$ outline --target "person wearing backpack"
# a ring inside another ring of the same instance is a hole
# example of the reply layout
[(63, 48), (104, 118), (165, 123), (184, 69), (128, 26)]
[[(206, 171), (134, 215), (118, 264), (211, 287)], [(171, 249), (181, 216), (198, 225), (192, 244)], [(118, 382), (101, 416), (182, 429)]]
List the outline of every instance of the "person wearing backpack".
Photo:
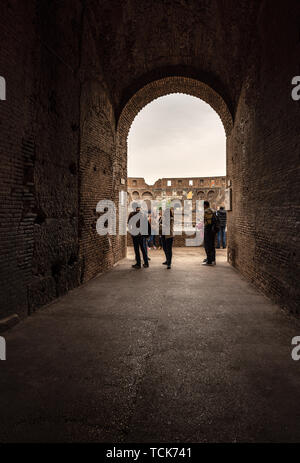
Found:
[(226, 233), (225, 231), (226, 227), (227, 215), (226, 211), (222, 205), (217, 212), (217, 216), (219, 217), (220, 225), (217, 238), (217, 250), (218, 248), (219, 250), (221, 242), (224, 250), (226, 247)]
[(214, 211), (210, 208), (210, 204), (208, 201), (204, 201), (204, 245), (207, 257), (204, 260), (202, 265), (213, 266), (211, 265), (216, 265), (215, 240), (216, 234), (218, 231), (220, 226), (218, 217)]

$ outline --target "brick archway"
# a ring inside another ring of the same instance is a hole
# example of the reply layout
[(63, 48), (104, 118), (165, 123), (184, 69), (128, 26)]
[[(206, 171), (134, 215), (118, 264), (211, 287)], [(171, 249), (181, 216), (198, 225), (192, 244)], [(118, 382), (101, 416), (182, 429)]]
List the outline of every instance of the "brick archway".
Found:
[(212, 88), (205, 83), (193, 78), (180, 76), (169, 77), (169, 76), (151, 82), (139, 89), (127, 102), (121, 111), (120, 116), (117, 122), (116, 139), (116, 163), (122, 172), (127, 172), (127, 141), (130, 128), (136, 116), (147, 104), (160, 97), (176, 93), (186, 94), (192, 96), (197, 97), (210, 105), (219, 116), (223, 125), (227, 139), (232, 131), (234, 122), (233, 117), (224, 99)]
[[(197, 97), (210, 105), (214, 109), (221, 119), (227, 137), (229, 136), (233, 127), (233, 117), (227, 105), (224, 100), (214, 89), (202, 82), (192, 78), (180, 76), (174, 76), (172, 77), (167, 77), (151, 82), (138, 90), (122, 109), (117, 125), (117, 149), (118, 157), (127, 155), (127, 140), (129, 131), (135, 117), (144, 107), (152, 101), (160, 97), (175, 93), (181, 93)], [(124, 148), (126, 152), (124, 154)]]
[(212, 88), (205, 83), (193, 78), (180, 76), (170, 76), (150, 82), (136, 91), (136, 92), (127, 102), (121, 111), (120, 116), (117, 122), (116, 133), (116, 163), (119, 169), (127, 173), (127, 141), (130, 129), (133, 122), (138, 113), (148, 104), (160, 97), (176, 93), (186, 94), (192, 96), (197, 97), (210, 105), (219, 116), (223, 125), (226, 136), (228, 138), (233, 128), (234, 120), (228, 106), (223, 98)]

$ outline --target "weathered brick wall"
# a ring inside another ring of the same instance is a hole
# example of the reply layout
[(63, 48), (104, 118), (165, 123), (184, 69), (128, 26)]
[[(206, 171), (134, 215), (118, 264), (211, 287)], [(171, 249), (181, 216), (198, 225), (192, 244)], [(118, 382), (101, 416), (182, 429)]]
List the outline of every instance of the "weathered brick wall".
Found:
[(277, 2), (266, 2), (260, 15), (249, 61), (248, 77), (244, 81), (237, 108), (234, 128), (228, 147), (228, 173), (233, 183), (233, 210), (229, 215), (229, 260), (251, 281), (277, 302), (293, 311), (299, 311), (300, 305), (299, 282), (300, 234), (299, 193), (300, 189), (299, 162), (300, 147), (299, 142), (300, 112), (300, 102), (293, 101), (291, 97), (291, 82), (293, 75), (300, 75), (299, 60), (300, 53), (299, 34), (300, 12), (299, 3), (291, 1), (284, 5)]
[(236, 104), (248, 63), (248, 52), (254, 32), (253, 28), (261, 5), (261, 0), (242, 0), (238, 2), (234, 0), (197, 0), (181, 1), (167, 0), (154, 2), (146, 0), (102, 0), (93, 4), (98, 18), (98, 47), (105, 75), (118, 117), (127, 101), (142, 87), (146, 84), (167, 76), (189, 76), (207, 84), (222, 96), (231, 110)]
[(96, 232), (96, 223), (99, 216), (96, 212), (97, 202), (103, 199), (114, 200), (114, 189), (112, 172), (113, 168), (114, 144), (114, 138), (113, 129), (107, 115), (109, 108), (105, 93), (101, 87), (101, 83), (88, 81), (83, 86), (81, 97), (81, 137), (80, 170), (80, 258), (82, 266), (81, 280), (85, 281), (99, 272), (102, 265), (103, 270), (108, 268), (113, 264), (112, 241), (108, 236), (99, 236)]
[(0, 61), (0, 75), (6, 79), (6, 101), (0, 101), (0, 155), (1, 159), (0, 178), (0, 318), (16, 312), (23, 316), (27, 313), (27, 285), (31, 277), (31, 266), (33, 247), (33, 226), (32, 209), (34, 200), (33, 177), (33, 166), (35, 154), (34, 130), (35, 108), (32, 98), (34, 90), (34, 57), (32, 53), (35, 36), (35, 32), (32, 26), (35, 13), (34, 6), (29, 2), (7, 1), (2, 0), (1, 5), (1, 16), (0, 39), (1, 46)]
[(35, 68), (36, 84), (34, 96), (36, 109), (35, 154), (33, 174), (35, 206), (32, 212), (36, 215), (34, 222), (34, 244), (31, 281), (28, 287), (28, 307), (31, 311), (63, 294), (78, 284), (79, 278), (78, 249), (78, 181), (79, 101), (80, 80), (77, 75), (80, 63), (80, 46), (82, 23), (82, 10), (80, 2), (73, 2), (72, 9), (62, 2), (56, 1), (52, 2), (42, 1), (36, 3), (36, 21), (37, 25), (35, 47), (39, 46), (40, 54)]
[[(1, 41), (4, 50), (0, 55), (1, 74), (7, 81), (7, 101), (0, 104), (1, 130), (0, 148), (1, 156), (1, 271), (0, 318), (16, 312), (22, 317), (111, 266), (125, 254), (125, 237), (105, 238), (100, 238), (95, 231), (96, 216), (95, 209), (98, 201), (103, 198), (117, 200), (120, 189), (126, 189), (126, 161), (115, 156), (115, 120), (99, 62), (99, 56), (95, 46), (95, 29), (97, 25), (88, 2), (41, 1), (5, 2), (2, 14)], [(125, 179), (125, 185), (121, 184), (121, 178)]]
[[(127, 172), (126, 159), (116, 157), (115, 140), (115, 121), (113, 108), (111, 104), (106, 84), (103, 78), (103, 73), (97, 52), (94, 32), (97, 28), (97, 19), (90, 9), (85, 22), (81, 70), (83, 78), (80, 102), (81, 109), (80, 132), (80, 159), (79, 163), (80, 185), (79, 199), (80, 207), (80, 219), (79, 242), (80, 250), (81, 282), (86, 281), (99, 273), (108, 269), (121, 258), (125, 256), (125, 236), (100, 236), (96, 230), (96, 223), (99, 215), (96, 211), (96, 206), (100, 200), (111, 200), (117, 205), (120, 190), (126, 190), (126, 182)], [(123, 178), (125, 184), (120, 183)]]

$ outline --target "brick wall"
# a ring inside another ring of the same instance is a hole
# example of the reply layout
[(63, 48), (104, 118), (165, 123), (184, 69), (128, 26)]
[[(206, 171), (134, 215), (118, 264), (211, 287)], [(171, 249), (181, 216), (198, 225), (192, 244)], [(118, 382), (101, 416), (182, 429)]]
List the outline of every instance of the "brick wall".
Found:
[(42, 1), (36, 3), (36, 33), (34, 51), (38, 45), (39, 55), (37, 53), (33, 79), (35, 83), (34, 100), (36, 115), (34, 136), (35, 144), (35, 154), (33, 170), (34, 198), (34, 207), (32, 211), (34, 215), (33, 237), (34, 241), (31, 279), (28, 285), (28, 311), (32, 311), (66, 292), (78, 284), (79, 267), (78, 262), (78, 173), (77, 169), (79, 134), (79, 106), (78, 101), (80, 86), (78, 71), (80, 63), (80, 41), (82, 25), (82, 12), (80, 2), (74, 2), (71, 12), (63, 2), (56, 1), (52, 2)]
[(1, 72), (7, 81), (7, 100), (0, 105), (1, 129), (0, 149), (1, 153), (1, 271), (0, 318), (17, 312), (21, 318), (110, 266), (124, 255), (125, 237), (113, 239), (110, 247), (95, 233), (96, 203), (105, 196), (114, 199), (120, 187), (120, 177), (124, 175), (124, 170), (120, 169), (115, 155), (114, 124), (113, 112), (101, 73), (99, 58), (95, 49), (93, 30), (95, 23), (91, 10), (87, 10), (80, 1), (68, 2), (42, 0), (25, 2), (7, 1), (3, 8), (3, 29), (1, 26), (1, 42), (5, 49), (0, 55)]
[(100, 236), (96, 230), (96, 225), (99, 215), (96, 210), (98, 202), (102, 200), (110, 200), (115, 203), (118, 211), (119, 192), (126, 189), (127, 168), (126, 159), (118, 157), (116, 151), (115, 116), (103, 72), (101, 62), (97, 53), (95, 31), (98, 27), (97, 19), (90, 8), (86, 13), (82, 50), (82, 61), (81, 65), (82, 83), (80, 101), (81, 116), (80, 123), (80, 139), (79, 180), (80, 184), (79, 197), (80, 210), (79, 223), (79, 257), (81, 269), (80, 281), (83, 282), (110, 268), (126, 254), (126, 236)]
[[(291, 99), (291, 78), (300, 74), (299, 61), (300, 52), (299, 33), (300, 10), (297, 2), (288, 2), (285, 7), (277, 2), (265, 2), (260, 15), (256, 35), (249, 60), (249, 73), (244, 82), (237, 107), (234, 129), (228, 147), (227, 167), (233, 186), (233, 210), (229, 215), (229, 260), (246, 277), (275, 301), (294, 312), (300, 312), (299, 273), (300, 243), (299, 238), (300, 226), (299, 195), (300, 188), (299, 165), (300, 144), (299, 140), (300, 103)], [(285, 32), (278, 33), (278, 21), (280, 16), (280, 29)]]
[(1, 5), (1, 18), (0, 39), (1, 43), (0, 64), (0, 74), (6, 79), (6, 101), (0, 101), (0, 152), (1, 158), (0, 181), (0, 285), (0, 317), (9, 315), (12, 311), (17, 312), (22, 316), (27, 313), (27, 284), (31, 275), (31, 265), (33, 246), (33, 226), (31, 212), (33, 201), (33, 181), (32, 166), (35, 154), (35, 148), (32, 121), (35, 109), (31, 97), (33, 90), (33, 57), (29, 51), (33, 48), (34, 32), (29, 26), (34, 16), (34, 9), (30, 3), (4, 1)]

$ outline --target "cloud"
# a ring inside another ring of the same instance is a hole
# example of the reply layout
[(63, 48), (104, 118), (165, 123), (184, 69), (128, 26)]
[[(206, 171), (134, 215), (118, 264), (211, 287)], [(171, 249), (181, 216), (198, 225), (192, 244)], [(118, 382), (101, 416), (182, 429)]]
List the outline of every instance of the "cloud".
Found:
[(138, 114), (133, 123), (128, 137), (128, 176), (133, 177), (143, 177), (151, 184), (161, 177), (192, 177), (226, 175), (226, 140), (224, 128), (218, 115), (208, 104), (197, 98), (182, 94), (172, 94), (155, 100), (149, 104)]

